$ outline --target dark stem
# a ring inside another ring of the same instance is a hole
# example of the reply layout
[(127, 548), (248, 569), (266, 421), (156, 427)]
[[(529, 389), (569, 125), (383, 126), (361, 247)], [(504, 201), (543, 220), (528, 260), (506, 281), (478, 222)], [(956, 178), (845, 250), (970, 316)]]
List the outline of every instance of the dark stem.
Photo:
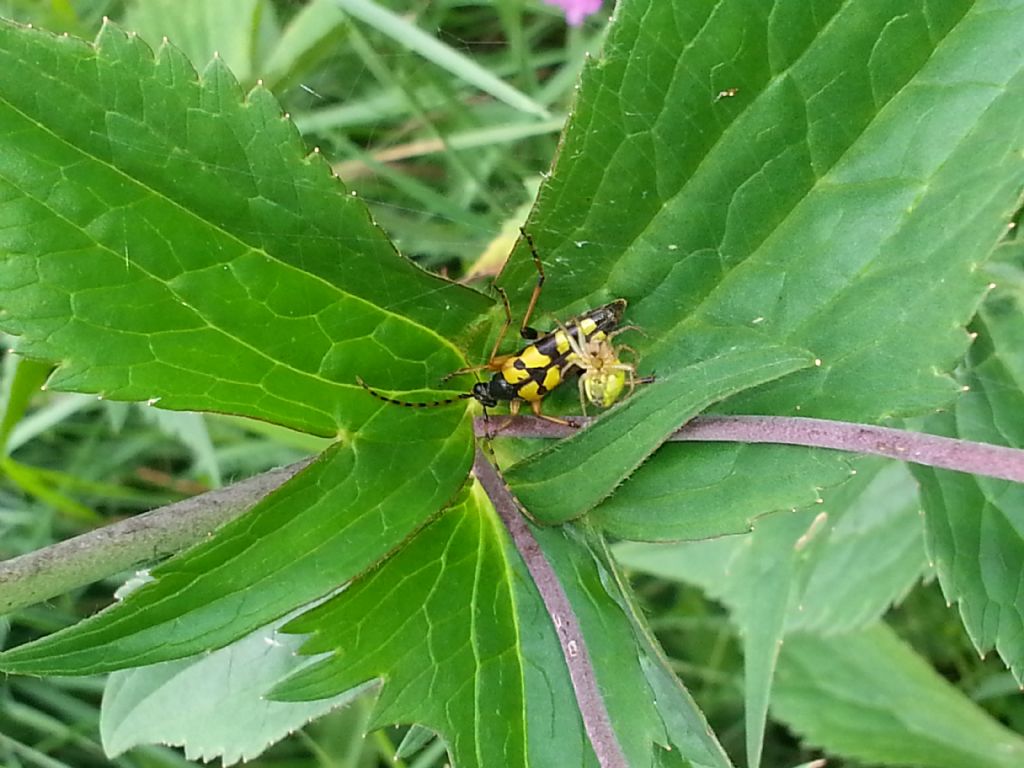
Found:
[(250, 508), (310, 463), (310, 458), (280, 469), (270, 471), (222, 489), (215, 490), (134, 516), (36, 551), (0, 562), (0, 614), (45, 600), (120, 572), (159, 560), (204, 540), (222, 525)]
[[(669, 441), (768, 443), (817, 447), (884, 456), (918, 464), (1024, 483), (1024, 450), (884, 427), (811, 418), (768, 416), (702, 416), (694, 419), (671, 435)], [(572, 417), (572, 426), (565, 426), (533, 417), (492, 417), (488, 423), (478, 419), (475, 426), (478, 435), (494, 435), (499, 437), (566, 438), (589, 423), (591, 419)]]
[(517, 502), (496, 468), (477, 447), (474, 465), (474, 473), (504, 523), (534, 582), (555, 628), (568, 669), (583, 723), (601, 768), (626, 768), (628, 764), (612, 727), (608, 712), (596, 682), (592, 663), (577, 617), (557, 576), (530, 530)]
[[(219, 526), (245, 511), (305, 466), (305, 461), (230, 486), (115, 523), (69, 540), (0, 563), (0, 613), (37, 603), (140, 564), (154, 561), (202, 541)], [(807, 418), (764, 416), (707, 416), (696, 418), (669, 438), (676, 441), (718, 441), (789, 444), (873, 454), (940, 468), (1020, 482), (1024, 482), (1024, 450), (874, 426)], [(504, 437), (562, 438), (574, 433), (590, 420), (573, 417), (574, 428), (531, 417), (491, 417), (490, 422), (476, 421), (477, 434)]]

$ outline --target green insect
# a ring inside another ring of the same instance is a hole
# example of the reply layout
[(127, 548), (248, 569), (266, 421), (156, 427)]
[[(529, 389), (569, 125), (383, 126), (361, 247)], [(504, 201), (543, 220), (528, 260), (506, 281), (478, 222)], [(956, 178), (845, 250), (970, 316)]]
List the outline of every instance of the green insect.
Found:
[(506, 319), (487, 362), (482, 365), (455, 371), (447, 377), (484, 370), (494, 372), (490, 380), (478, 382), (470, 391), (448, 399), (426, 402), (413, 402), (390, 398), (369, 387), (359, 378), (358, 383), (373, 396), (388, 403), (405, 407), (428, 408), (444, 406), (468, 399), (476, 399), (485, 409), (495, 407), (501, 402), (508, 402), (511, 414), (516, 415), (525, 401), (537, 417), (564, 424), (568, 422), (541, 413), (544, 397), (569, 377), (577, 374), (581, 405), (585, 415), (587, 402), (602, 408), (609, 408), (628, 389), (631, 393), (637, 384), (651, 382), (653, 378), (639, 378), (634, 364), (621, 360), (623, 350), (636, 354), (630, 347), (613, 345), (614, 336), (635, 327), (618, 327), (627, 305), (626, 299), (619, 299), (586, 312), (543, 335), (529, 325), (545, 279), (542, 263), (530, 235), (523, 231), (539, 275), (520, 327), (520, 335), (531, 343), (513, 354), (498, 355), (498, 350), (512, 322), (511, 310), (506, 294), (499, 289), (504, 302)]

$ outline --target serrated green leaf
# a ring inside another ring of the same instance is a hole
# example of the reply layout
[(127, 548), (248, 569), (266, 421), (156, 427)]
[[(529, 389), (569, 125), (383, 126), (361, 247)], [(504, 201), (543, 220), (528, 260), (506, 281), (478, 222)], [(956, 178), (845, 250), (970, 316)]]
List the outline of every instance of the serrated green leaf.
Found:
[(821, 503), (811, 510), (762, 518), (750, 536), (668, 545), (625, 543), (616, 546), (616, 557), (629, 567), (675, 580), (696, 583), (728, 606), (743, 638), (746, 667), (749, 764), (757, 764), (778, 650), (786, 634), (808, 626), (830, 634), (873, 621), (909, 588), (925, 565), (914, 490), (903, 468), (874, 459), (861, 461), (855, 479), (823, 495)]
[(796, 634), (787, 639), (780, 658), (773, 713), (809, 742), (838, 755), (873, 764), (912, 765), (927, 768), (1014, 768), (1024, 763), (1024, 739), (1006, 729), (935, 672), (883, 624), (860, 632), (828, 638), (807, 634)]
[(839, 452), (780, 445), (668, 443), (664, 445), (610, 497), (591, 512), (590, 518), (611, 534), (623, 538), (648, 541), (700, 540), (723, 535), (749, 532), (758, 517), (771, 512), (805, 507), (819, 500), (823, 488), (839, 485), (851, 477), (850, 458)]
[[(813, 510), (825, 515), (802, 548), (798, 581), (799, 595), (786, 620), (787, 631), (813, 631), (826, 634), (854, 630), (875, 621), (910, 588), (926, 565), (915, 489), (904, 466), (878, 459), (859, 459), (856, 472), (846, 484), (820, 492)], [(620, 543), (613, 548), (617, 560), (632, 569), (699, 587), (734, 610), (739, 606), (738, 598), (752, 587), (740, 576), (749, 569), (741, 562), (750, 555), (749, 537), (732, 536), (670, 544)], [(739, 615), (736, 620), (745, 625), (747, 620)]]
[(819, 512), (828, 517), (804, 545), (798, 605), (788, 613), (786, 633), (802, 631), (830, 635), (861, 629), (879, 620), (890, 607), (901, 600), (928, 570), (925, 552), (917, 487), (904, 465), (876, 458), (863, 458), (857, 462), (857, 475), (846, 484), (823, 492)]
[[(287, 680), (275, 695), (291, 700), (324, 697), (377, 677), (384, 679), (372, 725), (415, 721), (439, 732), (447, 740), (456, 766), (531, 765), (594, 766), (553, 626), (518, 556), (490, 507), (476, 494), (463, 506), (449, 511), (382, 566), (319, 607), (292, 622), (285, 630), (310, 634), (302, 653), (333, 653)], [(654, 765), (670, 739), (650, 697), (633, 631), (588, 548), (566, 529), (533, 529), (573, 605), (588, 642), (598, 684), (631, 765)], [(675, 734), (677, 753), (668, 764), (678, 765), (681, 758), (707, 757), (709, 733)], [(701, 760), (702, 765), (728, 765), (719, 761)]]
[(282, 700), (310, 700), (326, 697), (379, 677), (384, 678), (371, 726), (413, 721), (437, 731), (446, 741), (457, 766), (528, 765), (523, 659), (518, 645), (509, 547), (497, 519), (476, 496), (442, 516), (382, 566), (335, 597), (288, 624), (284, 631), (311, 634), (301, 650), (305, 654), (334, 653), (293, 676), (273, 693)]
[(674, 442), (665, 445), (591, 513), (591, 519), (615, 537), (646, 541), (693, 541), (751, 531), (758, 516), (781, 510), (799, 509), (819, 501), (823, 487), (839, 485), (851, 478), (852, 471), (849, 457), (837, 451), (806, 449), (793, 445), (730, 443), (705, 444)]
[(813, 364), (813, 358), (799, 350), (763, 346), (748, 343), (734, 345), (665, 377), (633, 394), (612, 413), (572, 437), (534, 455), (507, 470), (505, 476), (516, 495), (535, 519), (548, 524), (557, 524), (581, 516), (600, 502), (679, 427), (710, 405), (738, 391), (772, 380)]
[[(822, 364), (729, 400), (721, 408), (730, 412), (792, 414), (870, 421), (931, 410), (952, 400), (957, 389), (949, 374), (967, 344), (965, 325), (984, 291), (981, 264), (1005, 228), (1024, 178), (1018, 138), (1024, 131), (1024, 67), (1016, 28), (1024, 21), (1024, 3), (1012, 2), (884, 3), (767, 4), (742, 0), (678, 2), (621, 2), (602, 58), (587, 68), (557, 166), (543, 188), (529, 228), (549, 268), (541, 309), (559, 317), (619, 296), (630, 300), (630, 319), (650, 336), (637, 341), (642, 371), (668, 376), (708, 353), (701, 336), (710, 328), (755, 328), (771, 343), (811, 350)], [(778, 466), (777, 454), (758, 450), (737, 452), (735, 470), (753, 494), (768, 494)], [(804, 483), (760, 512), (804, 504), (807, 486), (829, 486), (841, 469), (827, 462), (821, 475), (804, 473)], [(519, 307), (524, 305), (530, 284), (528, 258), (514, 258), (501, 281)], [(629, 480), (640, 500), (667, 493), (659, 477), (643, 492), (652, 470), (645, 464)], [(684, 477), (691, 457), (713, 447), (672, 448), (671, 472)], [(728, 500), (709, 495), (715, 511)]]
[(320, 158), (308, 155), (268, 91), (256, 88), (244, 100), (229, 72), (216, 60), (199, 80), (179, 51), (164, 45), (155, 61), (146, 45), (106, 24), (95, 45), (5, 23), (0, 28), (0, 68), (20, 74), (0, 81), (0, 191), (10, 200), (0, 216), (0, 326), (20, 336), (17, 349), (26, 356), (59, 362), (49, 386), (103, 394), (109, 398), (158, 401), (163, 408), (232, 412), (327, 436), (358, 427), (378, 406), (355, 384), (358, 375), (380, 388), (419, 388), (464, 363), (449, 338), (462, 334), (491, 302), (471, 291), (429, 275), (399, 258), (359, 201), (348, 195)]
[[(180, 658), (222, 646), (308, 602), (325, 595), (361, 573), (398, 546), (439, 509), (450, 502), (467, 475), (472, 456), (471, 423), (466, 414), (457, 430), (440, 429), (441, 435), (420, 434), (414, 441), (404, 437), (423, 428), (400, 422), (391, 410), (367, 424), (367, 431), (378, 421), (382, 434), (374, 438), (362, 436), (326, 451), (318, 460), (250, 511), (221, 529), (214, 538), (153, 570), (155, 581), (133, 593), (127, 600), (70, 628), (0, 654), (0, 669), (38, 674), (84, 675)], [(405, 419), (415, 419), (418, 414), (398, 411)]]
[[(256, 90), (244, 101), (225, 66), (215, 61), (199, 81), (181, 54), (166, 45), (155, 62), (148, 48), (107, 25), (95, 46), (5, 24), (0, 27), (0, 58), (25, 74), (0, 83), (0, 184), (18, 205), (7, 205), (0, 249), (0, 312), (7, 327), (21, 335), (20, 352), (61, 363), (50, 384), (128, 399), (158, 398), (165, 407), (230, 411), (330, 436), (352, 428), (351, 439), (205, 546), (156, 570), (157, 582), (97, 618), (3, 657), (7, 668), (80, 674), (172, 659), (222, 645), (351, 579), (401, 542), (453, 497), (468, 472), (472, 440), (469, 421), (457, 410), (420, 417), (382, 406), (354, 383), (360, 373), (381, 386), (439, 378), (462, 358), (444, 336), (464, 330), (485, 299), (401, 262), (360, 203), (348, 197), (320, 161), (304, 157), (296, 136), (267, 92)], [(384, 472), (403, 479), (397, 486), (379, 483)]]
[[(1024, 681), (1024, 606), (1020, 598), (1024, 551), (1024, 486), (1007, 481), (915, 466), (914, 473), (921, 485), (929, 552), (947, 601), (959, 603), (961, 616), (975, 646), (983, 653), (994, 647), (1019, 682)], [(1024, 305), (1005, 293), (987, 302), (972, 326), (979, 336), (968, 358), (966, 382), (971, 389), (959, 398), (953, 411), (934, 416), (925, 423), (928, 432), (1024, 449), (1024, 335), (1021, 331)]]
[(255, 79), (260, 28), (273, 13), (273, 6), (264, 0), (163, 0), (136, 0), (130, 4), (124, 20), (124, 26), (140, 35), (153, 47), (159, 47), (165, 38), (182, 51), (198, 66), (203, 66), (215, 56), (220, 56), (241, 82), (252, 83)]
[(208, 762), (219, 758), (224, 765), (251, 760), (271, 745), (330, 710), (350, 703), (362, 690), (349, 691), (331, 699), (310, 703), (279, 703), (265, 698), (272, 686), (302, 663), (296, 656), (298, 639), (277, 634), (274, 627), (266, 627), (220, 650), (201, 656), (114, 673), (107, 680), (102, 703), (100, 728), (105, 754), (112, 758), (141, 744), (165, 744), (183, 747), (187, 759)]

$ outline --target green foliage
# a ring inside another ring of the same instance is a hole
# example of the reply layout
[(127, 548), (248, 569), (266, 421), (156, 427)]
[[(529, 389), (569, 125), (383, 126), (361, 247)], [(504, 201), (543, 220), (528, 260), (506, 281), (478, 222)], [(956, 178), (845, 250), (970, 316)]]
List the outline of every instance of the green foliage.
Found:
[(748, 348), (737, 345), (703, 361), (685, 367), (637, 393), (613, 413), (590, 428), (513, 466), (505, 475), (516, 495), (536, 519), (549, 524), (562, 523), (587, 513), (613, 492), (616, 486), (631, 474), (674, 431), (712, 404), (731, 394), (813, 365), (809, 355), (800, 351), (751, 344)]
[[(958, 603), (965, 625), (980, 653), (995, 648), (1010, 666), (1018, 680), (1024, 678), (1024, 609), (1017, 586), (1024, 557), (1024, 488), (1020, 484), (921, 467), (913, 471), (921, 484), (929, 551), (947, 599)], [(975, 318), (972, 329), (979, 335), (967, 359), (964, 380), (968, 390), (951, 411), (931, 417), (926, 423), (928, 431), (979, 441), (1024, 448), (1024, 373), (1023, 292), (1008, 289), (994, 294)]]
[(776, 660), (788, 634), (805, 629), (829, 636), (870, 625), (919, 578), (924, 568), (922, 542), (906, 472), (895, 466), (884, 469), (881, 460), (862, 461), (856, 477), (832, 493), (825, 494), (818, 508), (764, 517), (749, 536), (670, 545), (623, 544), (616, 548), (621, 563), (674, 580), (694, 583), (727, 605), (743, 639), (746, 664), (748, 751), (759, 753)]
[[(836, 637), (797, 634), (791, 637), (780, 660), (775, 705), (781, 717), (812, 742), (831, 744), (847, 755), (872, 763), (951, 768), (1010, 768), (1024, 761), (1024, 740), (990, 718), (931, 669), (888, 629), (880, 626)], [(830, 707), (820, 706), (827, 698)]]
[(206, 62), (216, 56), (225, 62), (235, 76), (247, 89), (256, 84), (257, 77), (268, 89), (273, 89), (297, 80), (309, 72), (311, 66), (330, 52), (332, 45), (344, 35), (344, 17), (335, 3), (319, 0), (304, 6), (282, 29), (274, 5), (266, 0), (169, 0), (148, 0), (130, 4), (124, 19), (125, 26), (136, 32), (156, 50), (166, 37), (194, 63)]
[[(497, 765), (542, 764), (558, 753), (566, 765), (592, 765), (594, 758), (584, 737), (554, 629), (518, 555), (481, 493), (475, 493), (466, 503), (448, 511), (379, 569), (285, 627), (285, 631), (311, 635), (302, 650), (303, 654), (333, 654), (292, 676), (275, 693), (280, 698), (301, 701), (335, 695), (368, 679), (386, 679), (371, 723), (372, 727), (413, 719), (452, 737), (448, 745), (458, 765)], [(652, 765), (653, 753), (671, 742), (648, 695), (636, 648), (623, 658), (622, 649), (635, 646), (630, 627), (602, 583), (600, 568), (572, 538), (557, 530), (535, 531), (581, 612), (580, 620), (593, 642), (597, 676), (608, 698), (610, 713), (633, 764)], [(451, 595), (466, 595), (466, 600), (453, 603)]]
[[(696, 585), (725, 606), (743, 645), (747, 762), (759, 765), (769, 710), (816, 746), (856, 759), (941, 766), (1019, 763), (1022, 742), (945, 684), (878, 622), (926, 571), (915, 489), (905, 471), (786, 446), (660, 445), (673, 430), (703, 409), (874, 421), (931, 414), (929, 429), (1020, 446), (1023, 375), (1019, 294), (992, 296), (977, 315), (987, 279), (981, 268), (1019, 201), (1024, 84), (1024, 2), (882, 3), (622, 0), (600, 57), (586, 67), (559, 156), (527, 224), (549, 270), (538, 325), (620, 297), (628, 300), (640, 373), (657, 376), (589, 429), (552, 448), (498, 447), (498, 454), (524, 456), (505, 473), (532, 518), (563, 526), (533, 529), (576, 610), (610, 716), (631, 765), (729, 766), (730, 761), (653, 638), (619, 565)], [(379, 692), (368, 725), (419, 723), (439, 732), (457, 766), (594, 765), (552, 623), (498, 519), (468, 475), (474, 448), (468, 409), (398, 410), (368, 396), (356, 377), (400, 398), (431, 401), (442, 376), (477, 359), (501, 314), (484, 295), (428, 273), (399, 256), (360, 198), (349, 194), (319, 153), (309, 153), (267, 87), (299, 82), (324, 55), (358, 56), (384, 87), (357, 107), (336, 106), (302, 117), (353, 159), (375, 163), (356, 145), (379, 130), (359, 115), (396, 115), (429, 126), (431, 112), (480, 87), (496, 100), (443, 126), (446, 134), (545, 114), (553, 95), (525, 76), (522, 90), (411, 22), (364, 0), (341, 4), (374, 32), (316, 1), (285, 21), (268, 1), (242, 3), (134, 3), (127, 19), (157, 50), (107, 24), (94, 44), (0, 23), (0, 92), (0, 325), (30, 362), (8, 388), (0, 435), (9, 438), (35, 381), (55, 365), (47, 387), (179, 409), (231, 414), (338, 440), (313, 465), (208, 541), (154, 569), (153, 581), (92, 619), (0, 655), (5, 671), (73, 676), (123, 669), (108, 688), (104, 732), (112, 751), (148, 740), (181, 743), (196, 756), (247, 757), (298, 724), (370, 687)], [(1008, 484), (921, 470), (929, 549), (940, 581), (980, 649), (994, 648), (1021, 677), (1021, 490)], [(470, 253), (479, 235), (451, 237), (455, 225), (496, 232), (502, 199), (490, 187), (499, 152), (448, 153), (445, 193), (388, 169), (396, 201), (428, 203), (453, 222), (420, 221), (394, 202), (373, 212), (431, 262), (447, 234)], [(220, 705), (272, 723), (257, 734), (179, 717), (164, 726), (154, 714), (200, 678)], [(449, 72), (452, 82), (396, 78), (373, 48), (379, 32)], [(295, 611), (284, 632), (305, 634), (302, 654), (322, 654), (303, 667), (258, 643)], [(521, 312), (534, 282), (522, 245), (498, 281)], [(752, 530), (748, 535), (660, 546), (624, 543), (608, 558), (602, 535), (648, 540), (699, 539)], [(968, 350), (970, 318), (981, 338), (964, 363), (965, 397), (953, 372)], [(240, 662), (264, 668), (242, 684), (220, 677)], [(197, 77), (184, 53), (160, 40), (167, 32), (198, 63), (215, 58)]]
[[(913, 1), (878, 12), (836, 6), (820, 17), (805, 4), (785, 3), (769, 18), (769, 5), (734, 2), (708, 9), (681, 3), (626, 4), (602, 62), (585, 73), (582, 98), (561, 150), (564, 161), (542, 193), (531, 227), (542, 251), (571, 274), (549, 293), (558, 314), (569, 310), (582, 290), (589, 305), (612, 295), (632, 298), (630, 318), (652, 336), (643, 365), (657, 372), (676, 370), (719, 349), (719, 329), (752, 329), (767, 343), (810, 349), (821, 365), (732, 399), (721, 407), (734, 412), (793, 414), (871, 421), (925, 411), (949, 403), (957, 389), (948, 372), (968, 343), (960, 326), (970, 318), (985, 282), (976, 267), (1003, 230), (1014, 205), (1019, 176), (1013, 137), (1021, 131), (1015, 94), (1022, 85), (1015, 35), (1005, 30), (1003, 15), (948, 2), (938, 18)], [(747, 492), (772, 494), (776, 475), (760, 464), (761, 450), (738, 451), (730, 471), (748, 475)], [(1007, 50), (991, 88), (977, 83), (968, 49)], [(676, 493), (644, 465), (625, 484), (633, 500)], [(879, 39), (897, 32), (915, 56), (879, 59)], [(523, 294), (524, 265), (510, 271), (504, 285)], [(612, 529), (647, 538), (654, 535), (616, 518)], [(802, 486), (778, 504), (788, 509), (807, 498)], [(735, 97), (715, 99), (715, 89), (738, 88)], [(817, 486), (833, 483), (836, 471), (828, 467)], [(950, 220), (971, 221), (970, 226), (949, 227)], [(989, 177), (977, 163), (1000, 169)]]
[[(372, 725), (377, 727), (410, 718), (443, 733), (452, 733), (451, 752), (456, 764), (526, 764), (527, 738), (523, 683), (525, 660), (515, 630), (515, 612), (507, 542), (476, 493), (470, 500), (445, 514), (372, 574), (285, 626), (285, 632), (309, 635), (302, 652), (322, 659), (293, 676), (276, 691), (276, 697), (294, 701), (318, 700), (347, 691), (363, 682), (380, 677), (389, 679), (379, 698)], [(488, 706), (511, 717), (479, 718), (480, 696), (486, 696)], [(479, 719), (477, 727), (461, 730), (455, 725)], [(466, 595), (468, 599), (453, 606), (450, 595)], [(400, 657), (395, 654), (396, 643), (404, 650)]]
[[(187, 759), (208, 761), (221, 756), (226, 764), (255, 759), (273, 742), (331, 710), (351, 703), (363, 690), (358, 687), (339, 696), (301, 704), (286, 704), (269, 700), (267, 695), (278, 680), (302, 663), (295, 654), (300, 640), (275, 634), (280, 623), (259, 630), (233, 644), (210, 653), (179, 660), (125, 670), (111, 675), (104, 693), (104, 704), (100, 726), (106, 752), (113, 757), (141, 744), (162, 743), (183, 746)], [(169, 720), (170, 711), (178, 714)]]
[[(0, 266), (7, 331), (20, 335), (19, 351), (27, 357), (61, 361), (49, 385), (123, 399), (158, 401), (162, 407), (236, 413), (327, 436), (360, 427), (372, 411), (355, 379), (360, 374), (385, 387), (435, 380), (462, 362), (452, 342), (486, 304), (480, 295), (428, 275), (399, 258), (359, 201), (347, 195), (318, 155), (306, 156), (295, 132), (267, 91), (257, 88), (244, 100), (224, 66), (215, 60), (199, 82), (176, 49), (166, 45), (155, 62), (145, 45), (107, 26), (95, 46), (3, 26), (2, 65), (13, 71), (19, 62), (43, 59), (48, 69), (12, 81), (1, 120), (11, 148), (5, 155), (4, 188), (23, 202), (6, 210), (11, 219), (0, 244), (7, 256)], [(55, 83), (53, 72), (76, 74)], [(46, 254), (46, 270), (36, 263)]]

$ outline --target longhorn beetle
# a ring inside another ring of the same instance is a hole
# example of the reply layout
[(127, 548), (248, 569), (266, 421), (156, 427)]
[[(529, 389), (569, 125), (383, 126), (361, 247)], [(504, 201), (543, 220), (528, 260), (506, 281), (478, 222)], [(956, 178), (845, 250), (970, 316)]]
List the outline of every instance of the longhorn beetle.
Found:
[(485, 409), (507, 400), (512, 415), (517, 415), (522, 403), (527, 402), (536, 416), (558, 423), (568, 422), (541, 413), (543, 399), (569, 375), (578, 372), (581, 406), (586, 413), (586, 401), (603, 408), (610, 407), (628, 386), (631, 393), (637, 384), (653, 381), (653, 377), (637, 378), (635, 364), (621, 361), (619, 350), (635, 351), (628, 347), (616, 348), (612, 343), (613, 337), (627, 330), (636, 330), (634, 326), (618, 327), (627, 305), (626, 299), (619, 299), (586, 312), (543, 335), (529, 325), (545, 280), (543, 265), (532, 238), (525, 230), (521, 230), (529, 246), (538, 277), (520, 327), (520, 336), (532, 343), (512, 354), (499, 355), (498, 350), (512, 322), (512, 314), (506, 291), (498, 287), (507, 316), (486, 364), (457, 370), (444, 378), (484, 370), (495, 372), (490, 380), (476, 383), (470, 391), (447, 399), (425, 402), (416, 402), (393, 399), (371, 388), (359, 377), (357, 382), (373, 396), (385, 402), (406, 407), (427, 408), (446, 406), (467, 399), (476, 399)]

